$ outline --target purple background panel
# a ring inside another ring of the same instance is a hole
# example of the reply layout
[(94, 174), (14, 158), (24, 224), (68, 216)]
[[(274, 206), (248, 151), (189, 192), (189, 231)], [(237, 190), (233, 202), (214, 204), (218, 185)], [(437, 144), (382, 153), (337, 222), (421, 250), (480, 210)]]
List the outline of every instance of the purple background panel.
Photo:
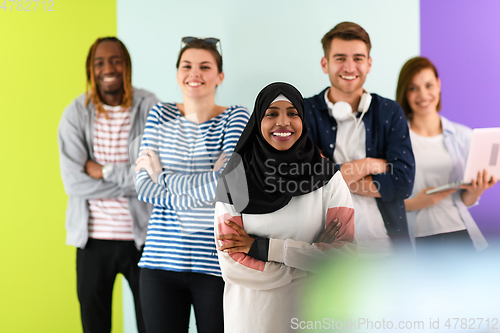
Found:
[[(479, 1), (461, 0), (420, 0), (421, 26), (421, 55), (429, 58), (436, 66), (442, 82), (442, 114), (452, 121), (464, 124), (472, 128), (487, 127), (500, 127), (500, 105), (499, 101), (500, 91), (500, 0), (483, 0)], [(488, 240), (500, 237), (500, 184), (496, 185), (482, 195), (479, 205), (470, 209), (471, 213)]]

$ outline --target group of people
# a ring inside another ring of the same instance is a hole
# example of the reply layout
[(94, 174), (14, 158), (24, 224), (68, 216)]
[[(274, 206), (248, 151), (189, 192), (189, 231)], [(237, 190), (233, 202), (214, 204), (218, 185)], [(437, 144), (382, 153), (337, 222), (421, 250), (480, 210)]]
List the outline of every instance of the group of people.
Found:
[(441, 106), (439, 77), (433, 64), (423, 56), (410, 59), (400, 71), (396, 102), (362, 89), (372, 64), (370, 35), (359, 25), (344, 21), (325, 34), (322, 40), (324, 54), (320, 65), (332, 84), (315, 96), (305, 99), (293, 85), (280, 82), (269, 84), (258, 94), (252, 114), (240, 105), (226, 107), (215, 104), (215, 91), (225, 78), (217, 38), (184, 37), (177, 63), (177, 82), (183, 94), (183, 103), (162, 103), (151, 93), (131, 86), (131, 59), (125, 46), (115, 37), (100, 38), (92, 45), (87, 58), (87, 91), (66, 108), (59, 126), (60, 165), (64, 187), (69, 197), (66, 222), (67, 244), (77, 246), (77, 289), (84, 332), (109, 332), (111, 327), (111, 295), (116, 274), (123, 273), (134, 295), (138, 332), (188, 332), (191, 305), (194, 309), (198, 332), (290, 332), (292, 318), (297, 317), (297, 292), (322, 259), (358, 255), (371, 258), (382, 258), (411, 251), (414, 238), (417, 251), (431, 243), (441, 246), (456, 242), (481, 250), (488, 245), (467, 209), (497, 180), (483, 171), (460, 190), (426, 194), (427, 189), (462, 178), (472, 130), (438, 115)]

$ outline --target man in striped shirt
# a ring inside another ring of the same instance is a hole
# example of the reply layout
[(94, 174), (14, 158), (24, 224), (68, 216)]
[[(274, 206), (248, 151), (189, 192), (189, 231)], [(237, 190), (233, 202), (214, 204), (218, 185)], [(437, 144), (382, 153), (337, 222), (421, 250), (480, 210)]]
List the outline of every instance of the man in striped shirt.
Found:
[(87, 58), (87, 93), (78, 97), (66, 108), (59, 125), (60, 166), (64, 187), (69, 196), (66, 220), (67, 238), (66, 243), (77, 247), (77, 288), (81, 311), (83, 332), (111, 332), (111, 305), (113, 284), (117, 274), (122, 273), (127, 279), (134, 296), (137, 321), (139, 332), (145, 332), (139, 298), (139, 269), (137, 264), (141, 256), (152, 206), (138, 200), (133, 177), (134, 171), (129, 158), (129, 147), (133, 140), (141, 136), (149, 110), (159, 101), (152, 93), (131, 87), (131, 63), (129, 54), (122, 42), (113, 37), (99, 39), (92, 45)]

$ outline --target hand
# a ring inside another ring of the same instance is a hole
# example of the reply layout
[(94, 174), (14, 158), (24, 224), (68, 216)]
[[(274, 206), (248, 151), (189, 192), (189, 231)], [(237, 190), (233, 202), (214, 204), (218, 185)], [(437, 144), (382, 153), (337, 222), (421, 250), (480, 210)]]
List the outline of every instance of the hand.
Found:
[(248, 254), (249, 251), (255, 239), (251, 237), (245, 232), (245, 230), (238, 225), (232, 221), (225, 221), (226, 224), (234, 229), (238, 234), (227, 234), (219, 235), (218, 240), (231, 240), (218, 249), (227, 253), (234, 253), (239, 252), (243, 253)]
[(365, 158), (341, 164), (341, 173), (344, 179), (348, 186), (353, 182), (356, 182), (364, 178), (373, 174), (378, 174), (388, 172), (390, 171), (390, 166), (385, 159), (373, 158)]
[(91, 177), (95, 179), (99, 179), (103, 178), (102, 169), (103, 166), (91, 160), (88, 160), (85, 165), (85, 172)]
[(314, 243), (333, 243), (338, 235), (340, 230), (341, 224), (338, 219), (339, 218), (335, 218), (318, 236), (314, 241)]
[(354, 182), (351, 182), (348, 186), (351, 193), (354, 193), (359, 195), (372, 197), (376, 197), (380, 198), (381, 196), (379, 190), (380, 184), (373, 181), (372, 174)]
[(406, 210), (409, 211), (413, 211), (423, 209), (431, 206), (436, 204), (448, 196), (457, 191), (456, 189), (452, 189), (435, 193), (429, 194), (424, 193), (434, 187), (429, 187), (422, 190), (414, 197), (410, 199), (405, 200)]
[(484, 191), (492, 187), (497, 181), (493, 175), (490, 180), (486, 168), (483, 172), (479, 171), (477, 175), (477, 179), (471, 179), (471, 185), (460, 185), (460, 189), (465, 189), (466, 191), (462, 193), (462, 200), (466, 206), (471, 205), (476, 202), (479, 197), (481, 196)]
[(227, 155), (226, 153), (222, 153), (214, 165), (213, 172), (216, 172), (221, 169), (227, 160)]
[(150, 150), (143, 150), (140, 155), (136, 161), (136, 166), (135, 171), (138, 172), (142, 169), (146, 170), (153, 181), (153, 182), (157, 183), (158, 176), (162, 171), (161, 163), (154, 151)]

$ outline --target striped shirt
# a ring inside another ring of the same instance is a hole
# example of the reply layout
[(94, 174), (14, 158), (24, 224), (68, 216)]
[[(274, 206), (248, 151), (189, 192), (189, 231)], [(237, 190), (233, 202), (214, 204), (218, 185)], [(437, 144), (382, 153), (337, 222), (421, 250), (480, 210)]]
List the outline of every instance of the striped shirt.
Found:
[(138, 199), (155, 205), (149, 224), (145, 247), (139, 265), (143, 268), (160, 269), (183, 272), (193, 272), (221, 276), (215, 244), (213, 227), (214, 211), (212, 203), (215, 196), (217, 181), (223, 168), (214, 173), (213, 169), (215, 163), (224, 151), (229, 159), (249, 118), (248, 110), (240, 106), (231, 106), (219, 115), (201, 124), (192, 123), (180, 114), (176, 104), (168, 103), (158, 103), (149, 114), (140, 150), (149, 149), (154, 151), (159, 157), (164, 171), (158, 177), (158, 184), (153, 183), (146, 171), (139, 172), (137, 178)]
[[(129, 160), (127, 140), (131, 129), (131, 117), (130, 110), (123, 110), (121, 106), (112, 106), (104, 105), (108, 118), (96, 115), (94, 126), (94, 138), (93, 149), (96, 162), (102, 165), (109, 164), (129, 164)], [(132, 220), (128, 205), (128, 199), (124, 198), (102, 199), (94, 199), (88, 200), (89, 204), (89, 237), (94, 239), (117, 240), (134, 240), (132, 232)]]

